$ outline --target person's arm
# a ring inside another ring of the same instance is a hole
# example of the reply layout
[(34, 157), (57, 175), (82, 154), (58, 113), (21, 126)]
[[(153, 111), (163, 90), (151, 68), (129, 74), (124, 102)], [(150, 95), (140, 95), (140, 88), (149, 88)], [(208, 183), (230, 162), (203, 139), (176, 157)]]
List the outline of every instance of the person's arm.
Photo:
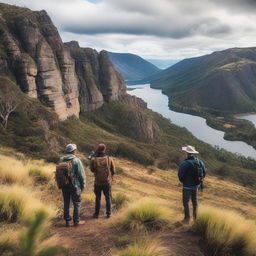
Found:
[(80, 159), (77, 159), (77, 171), (78, 177), (77, 177), (81, 185), (81, 186), (82, 191), (85, 186), (86, 181), (86, 177), (83, 164), (82, 163)]
[(186, 163), (184, 162), (182, 162), (179, 167), (178, 176), (178, 177), (181, 183), (182, 182), (183, 183), (185, 175), (185, 169)]
[(94, 173), (95, 173), (95, 167), (94, 163), (95, 159), (91, 159), (90, 162), (90, 171)]
[(206, 169), (203, 161), (200, 160), (200, 162), (203, 172), (203, 176), (205, 179), (206, 173)]
[(115, 166), (114, 162), (112, 158), (109, 158), (110, 164), (110, 168), (111, 176), (113, 177), (115, 174)]

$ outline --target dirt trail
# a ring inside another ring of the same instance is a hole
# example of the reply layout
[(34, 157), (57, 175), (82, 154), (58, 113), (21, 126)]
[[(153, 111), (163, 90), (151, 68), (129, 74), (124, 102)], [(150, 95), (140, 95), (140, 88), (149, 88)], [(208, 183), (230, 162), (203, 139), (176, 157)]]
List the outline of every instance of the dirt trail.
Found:
[[(93, 204), (83, 204), (81, 211), (81, 219), (85, 220), (86, 224), (76, 227), (66, 228), (62, 220), (61, 220), (55, 225), (54, 234), (58, 236), (63, 246), (68, 247), (69, 251), (68, 256), (110, 256), (115, 255), (116, 248), (113, 236), (118, 236), (118, 230), (113, 227), (109, 227), (112, 225), (107, 225), (110, 220), (104, 218), (104, 214), (98, 219), (93, 219), (92, 215), (94, 208)], [(163, 232), (160, 236), (164, 246), (170, 249), (174, 253), (170, 253), (170, 255), (188, 256), (204, 256), (198, 245), (199, 239), (190, 231), (188, 226), (175, 225), (170, 230)], [(153, 239), (154, 234), (152, 236)]]

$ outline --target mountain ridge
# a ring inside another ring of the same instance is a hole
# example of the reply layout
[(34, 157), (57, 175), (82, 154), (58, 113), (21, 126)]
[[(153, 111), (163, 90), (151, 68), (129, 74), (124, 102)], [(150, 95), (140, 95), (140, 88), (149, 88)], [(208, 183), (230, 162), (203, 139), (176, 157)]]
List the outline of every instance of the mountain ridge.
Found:
[[(186, 59), (157, 74), (147, 78), (153, 88), (162, 89), (165, 94), (172, 98), (170, 105), (180, 109), (189, 108), (201, 111), (212, 112), (215, 108), (216, 112), (233, 113), (256, 111), (256, 88), (254, 85), (256, 81), (256, 47), (250, 48), (233, 48), (203, 56), (194, 58)], [(211, 95), (210, 99), (207, 95)]]
[(130, 81), (139, 80), (144, 78), (152, 74), (157, 74), (160, 70), (160, 69), (150, 62), (137, 55), (129, 53), (120, 53), (108, 52), (110, 59), (119, 73), (121, 73), (125, 79), (126, 80)]

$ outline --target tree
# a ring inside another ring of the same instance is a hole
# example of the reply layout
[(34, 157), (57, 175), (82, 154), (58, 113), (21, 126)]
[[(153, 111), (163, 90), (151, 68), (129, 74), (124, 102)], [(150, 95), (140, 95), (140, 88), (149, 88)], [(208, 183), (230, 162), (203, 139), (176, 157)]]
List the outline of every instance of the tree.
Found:
[(5, 129), (7, 129), (8, 119), (11, 113), (18, 107), (21, 102), (19, 89), (9, 80), (0, 78), (0, 121), (2, 125)]

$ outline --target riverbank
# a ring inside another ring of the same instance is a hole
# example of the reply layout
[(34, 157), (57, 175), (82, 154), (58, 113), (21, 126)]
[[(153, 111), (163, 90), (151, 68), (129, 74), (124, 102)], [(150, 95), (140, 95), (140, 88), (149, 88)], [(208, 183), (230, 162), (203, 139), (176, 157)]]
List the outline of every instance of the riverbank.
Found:
[[(181, 127), (186, 127), (194, 136), (203, 141), (215, 147), (222, 148), (231, 152), (248, 157), (254, 158), (256, 152), (254, 148), (246, 143), (241, 141), (229, 141), (224, 139), (225, 135), (224, 131), (222, 131), (223, 127), (222, 126), (220, 130), (220, 123), (215, 129), (211, 127), (207, 124), (207, 119), (211, 121), (215, 124), (217, 123), (209, 119), (210, 115), (205, 113), (201, 113), (199, 114), (191, 109), (182, 109), (173, 108), (173, 104), (171, 107), (169, 98), (165, 95), (158, 89), (154, 89), (149, 86), (149, 84), (139, 85), (129, 86), (129, 88), (134, 90), (127, 92), (130, 94), (143, 99), (148, 105), (148, 107), (154, 111), (159, 113), (172, 122), (172, 123)], [(229, 127), (228, 123), (225, 123), (225, 129), (230, 129), (231, 125)], [(241, 120), (238, 120), (241, 124), (245, 123)], [(205, 119), (199, 116), (207, 117)], [(172, 110), (177, 109), (177, 112)]]
[[(224, 139), (231, 141), (242, 141), (246, 143), (256, 149), (256, 132), (255, 125), (252, 121), (244, 119), (238, 118), (238, 113), (226, 113), (218, 111), (210, 110), (208, 112), (201, 109), (199, 110), (195, 108), (189, 108), (181, 106), (174, 102), (169, 100), (169, 107), (171, 110), (202, 117), (206, 119), (206, 124), (213, 128), (224, 132)], [(243, 115), (245, 114), (240, 114)]]

